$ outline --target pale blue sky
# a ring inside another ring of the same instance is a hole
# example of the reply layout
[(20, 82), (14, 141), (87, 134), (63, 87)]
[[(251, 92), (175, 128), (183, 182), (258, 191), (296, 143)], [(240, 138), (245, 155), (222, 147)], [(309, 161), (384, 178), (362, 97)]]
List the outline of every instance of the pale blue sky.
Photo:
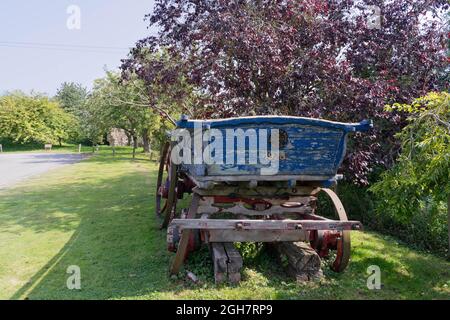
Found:
[[(133, 46), (136, 41), (154, 32), (154, 29), (147, 29), (148, 23), (143, 21), (144, 15), (151, 12), (154, 4), (154, 0), (53, 0), (0, 0), (0, 94), (6, 91), (19, 90), (27, 92), (33, 90), (53, 95), (62, 82), (70, 81), (78, 82), (90, 88), (94, 79), (103, 76), (105, 66), (109, 69), (116, 69), (120, 64), (120, 60), (126, 56), (129, 47)], [(69, 17), (66, 9), (71, 5), (78, 5), (81, 11), (81, 30), (69, 30), (66, 23)]]

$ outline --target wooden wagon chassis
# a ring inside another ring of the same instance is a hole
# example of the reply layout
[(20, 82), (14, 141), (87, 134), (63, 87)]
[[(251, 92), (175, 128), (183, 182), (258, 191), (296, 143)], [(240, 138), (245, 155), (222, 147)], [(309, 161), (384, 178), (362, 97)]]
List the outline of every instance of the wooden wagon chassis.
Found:
[[(237, 182), (230, 186), (227, 182), (219, 179), (198, 181), (170, 161), (171, 144), (167, 143), (162, 149), (156, 196), (156, 212), (163, 220), (161, 228), (168, 228), (167, 235), (168, 249), (177, 253), (170, 268), (170, 274), (177, 274), (191, 251), (197, 250), (201, 243), (209, 243), (214, 262), (216, 281), (220, 282), (228, 270), (230, 281), (239, 281), (240, 277), (239, 270), (242, 265), (242, 259), (231, 244), (235, 242), (307, 242), (322, 257), (328, 256), (331, 249), (336, 251), (336, 256), (331, 268), (337, 272), (341, 272), (348, 266), (351, 246), (350, 231), (363, 229), (359, 221), (348, 221), (347, 215), (341, 201), (332, 189), (319, 187), (315, 181), (303, 181), (301, 176), (286, 177), (274, 176), (277, 181), (284, 179), (284, 187), (267, 186), (257, 180)], [(332, 220), (316, 214), (317, 197), (320, 192), (324, 192), (332, 200), (338, 220)], [(188, 209), (177, 215), (177, 200), (182, 199), (185, 193), (192, 194), (192, 200)], [(219, 218), (225, 214), (229, 217)], [(268, 177), (263, 177), (266, 182)]]

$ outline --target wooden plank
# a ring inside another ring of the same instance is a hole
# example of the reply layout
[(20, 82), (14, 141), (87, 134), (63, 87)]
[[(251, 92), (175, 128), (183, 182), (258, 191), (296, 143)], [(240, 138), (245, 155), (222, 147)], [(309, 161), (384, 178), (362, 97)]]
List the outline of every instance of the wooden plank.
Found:
[(240, 194), (230, 194), (226, 195), (202, 195), (202, 199), (200, 201), (199, 206), (211, 206), (218, 203), (240, 203), (247, 199), (248, 200), (264, 200), (268, 202), (273, 206), (279, 206), (283, 205), (287, 203), (298, 203), (300, 206), (297, 208), (308, 206), (313, 203), (317, 202), (317, 197), (313, 196), (296, 196), (298, 195), (281, 196), (277, 198), (274, 194), (264, 197), (260, 195), (250, 196), (244, 196)]
[[(292, 196), (276, 198), (277, 197), (264, 197), (258, 196), (254, 197), (228, 196), (225, 198), (221, 198), (221, 196), (203, 196), (198, 209), (198, 214), (214, 214), (224, 212), (233, 214), (251, 216), (272, 215), (299, 214), (313, 214), (317, 198), (313, 196)], [(258, 210), (250, 208), (245, 204), (245, 199), (263, 201), (269, 203), (272, 205), (268, 208), (263, 207), (262, 210)]]
[(195, 192), (202, 196), (222, 196), (237, 195), (241, 197), (267, 197), (274, 198), (278, 196), (307, 196), (315, 194), (320, 190), (319, 188), (307, 186), (299, 186), (294, 188), (280, 187), (272, 186), (274, 187), (260, 186), (254, 189), (250, 189), (243, 187), (238, 186), (232, 187), (221, 185), (219, 187), (213, 188), (208, 190), (199, 188), (198, 187), (194, 188), (194, 192)]
[(238, 203), (231, 207), (226, 208), (222, 208), (217, 206), (207, 205), (200, 206), (197, 213), (205, 214), (203, 213), (212, 214), (221, 213), (221, 212), (233, 214), (237, 214), (249, 216), (276, 215), (274, 214), (280, 215), (292, 213), (312, 213), (312, 208), (308, 206), (295, 207), (289, 208), (278, 205), (274, 205), (268, 209), (260, 211), (246, 208), (243, 203)]
[(320, 216), (314, 214), (302, 213), (300, 215), (307, 220), (314, 220), (329, 221), (333, 221), (333, 220)]
[(293, 242), (300, 241), (306, 241), (309, 237), (309, 232), (302, 230), (245, 230), (241, 231), (237, 230), (210, 230), (208, 240), (210, 242), (272, 242), (289, 241)]
[(252, 116), (216, 119), (198, 120), (190, 120), (187, 116), (183, 116), (182, 121), (178, 123), (178, 127), (192, 129), (195, 124), (205, 127), (207, 125), (211, 128), (216, 128), (223, 129), (249, 126), (253, 128), (256, 126), (265, 128), (280, 127), (300, 127), (304, 126), (336, 130), (342, 130), (346, 132), (366, 131), (373, 127), (372, 121), (364, 120), (358, 123), (347, 123), (332, 121), (321, 119), (290, 116), (279, 116), (269, 115), (267, 116)]
[(218, 284), (225, 282), (227, 278), (227, 271), (228, 265), (227, 267), (228, 258), (223, 243), (211, 243), (211, 250), (213, 262), (214, 269), (215, 283)]
[(327, 181), (331, 179), (335, 178), (335, 175), (227, 175), (229, 176), (221, 175), (217, 175), (213, 176), (198, 176), (194, 178), (199, 185), (205, 182), (249, 182), (253, 180), (258, 181), (292, 181), (290, 180), (299, 181)]
[(228, 278), (229, 282), (235, 284), (240, 282), (241, 280), (241, 270), (243, 266), (243, 260), (238, 250), (237, 250), (232, 242), (226, 242), (228, 243), (223, 243), (226, 253), (228, 257), (227, 272), (228, 270)]
[(220, 230), (340, 230), (362, 230), (362, 224), (357, 221), (311, 220), (244, 220), (222, 219), (174, 219), (171, 224), (178, 226), (182, 229)]
[[(170, 269), (170, 274), (177, 274), (179, 271), (186, 257), (187, 249), (190, 235), (192, 231), (190, 229), (186, 229), (181, 231), (182, 233), (181, 238), (175, 258)], [(200, 198), (198, 195), (194, 194), (187, 214), (187, 218), (191, 218), (195, 217), (197, 210)], [(186, 219), (181, 219), (184, 220)]]

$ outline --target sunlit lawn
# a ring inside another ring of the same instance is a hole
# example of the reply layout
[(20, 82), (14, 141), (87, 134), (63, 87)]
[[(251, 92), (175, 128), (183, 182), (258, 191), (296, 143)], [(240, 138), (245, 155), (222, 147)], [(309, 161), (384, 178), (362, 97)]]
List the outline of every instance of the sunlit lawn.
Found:
[[(214, 286), (211, 262), (206, 248), (192, 256), (186, 268), (198, 275), (201, 280), (199, 284), (192, 284), (184, 278), (183, 274), (177, 278), (169, 278), (167, 271), (173, 254), (166, 251), (166, 233), (158, 229), (159, 222), (153, 214), (156, 164), (141, 156), (137, 161), (131, 161), (129, 154), (118, 154), (115, 158), (107, 151), (80, 163), (53, 171), (45, 176), (32, 179), (0, 194), (0, 299), (228, 299), (232, 298), (241, 299), (406, 299), (450, 299), (450, 263), (440, 258), (410, 249), (391, 238), (370, 232), (353, 233), (353, 248), (351, 265), (345, 273), (337, 275), (325, 269), (325, 278), (320, 282), (301, 285), (286, 277), (281, 267), (263, 250), (246, 257), (242, 283), (238, 286)], [(74, 264), (81, 268), (81, 290), (68, 290), (66, 286), (67, 268)], [(382, 290), (369, 290), (366, 285), (369, 265), (378, 265), (381, 270)]]
[[(25, 152), (30, 153), (49, 152), (44, 149), (44, 144), (26, 144), (22, 145), (14, 144), (15, 145), (5, 144), (0, 142), (2, 145), (3, 153), (20, 153)], [(64, 144), (60, 146), (58, 145), (53, 145), (51, 152), (55, 153), (59, 153), (78, 152), (80, 146), (73, 144)], [(81, 152), (92, 152), (92, 147), (88, 146), (82, 145)]]

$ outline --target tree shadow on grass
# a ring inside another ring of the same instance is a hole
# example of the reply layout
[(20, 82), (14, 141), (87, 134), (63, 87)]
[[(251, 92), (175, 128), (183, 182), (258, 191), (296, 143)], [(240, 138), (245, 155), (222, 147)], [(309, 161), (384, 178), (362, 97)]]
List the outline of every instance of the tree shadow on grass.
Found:
[[(81, 183), (56, 185), (42, 190), (31, 192), (27, 195), (13, 193), (5, 196), (1, 201), (6, 203), (22, 202), (22, 207), (33, 206), (28, 211), (1, 217), (3, 233), (17, 225), (41, 233), (57, 230), (74, 233), (61, 250), (22, 287), (10, 298), (15, 299), (98, 299), (119, 298), (150, 293), (170, 286), (166, 271), (169, 263), (169, 256), (165, 248), (165, 234), (158, 229), (158, 223), (153, 214), (153, 202), (152, 195), (154, 176), (128, 174), (112, 179), (101, 180), (94, 184)], [(65, 272), (70, 265), (78, 265), (81, 270), (81, 290), (69, 290), (65, 284), (69, 275)], [(59, 213), (60, 219), (55, 218), (55, 212)]]

